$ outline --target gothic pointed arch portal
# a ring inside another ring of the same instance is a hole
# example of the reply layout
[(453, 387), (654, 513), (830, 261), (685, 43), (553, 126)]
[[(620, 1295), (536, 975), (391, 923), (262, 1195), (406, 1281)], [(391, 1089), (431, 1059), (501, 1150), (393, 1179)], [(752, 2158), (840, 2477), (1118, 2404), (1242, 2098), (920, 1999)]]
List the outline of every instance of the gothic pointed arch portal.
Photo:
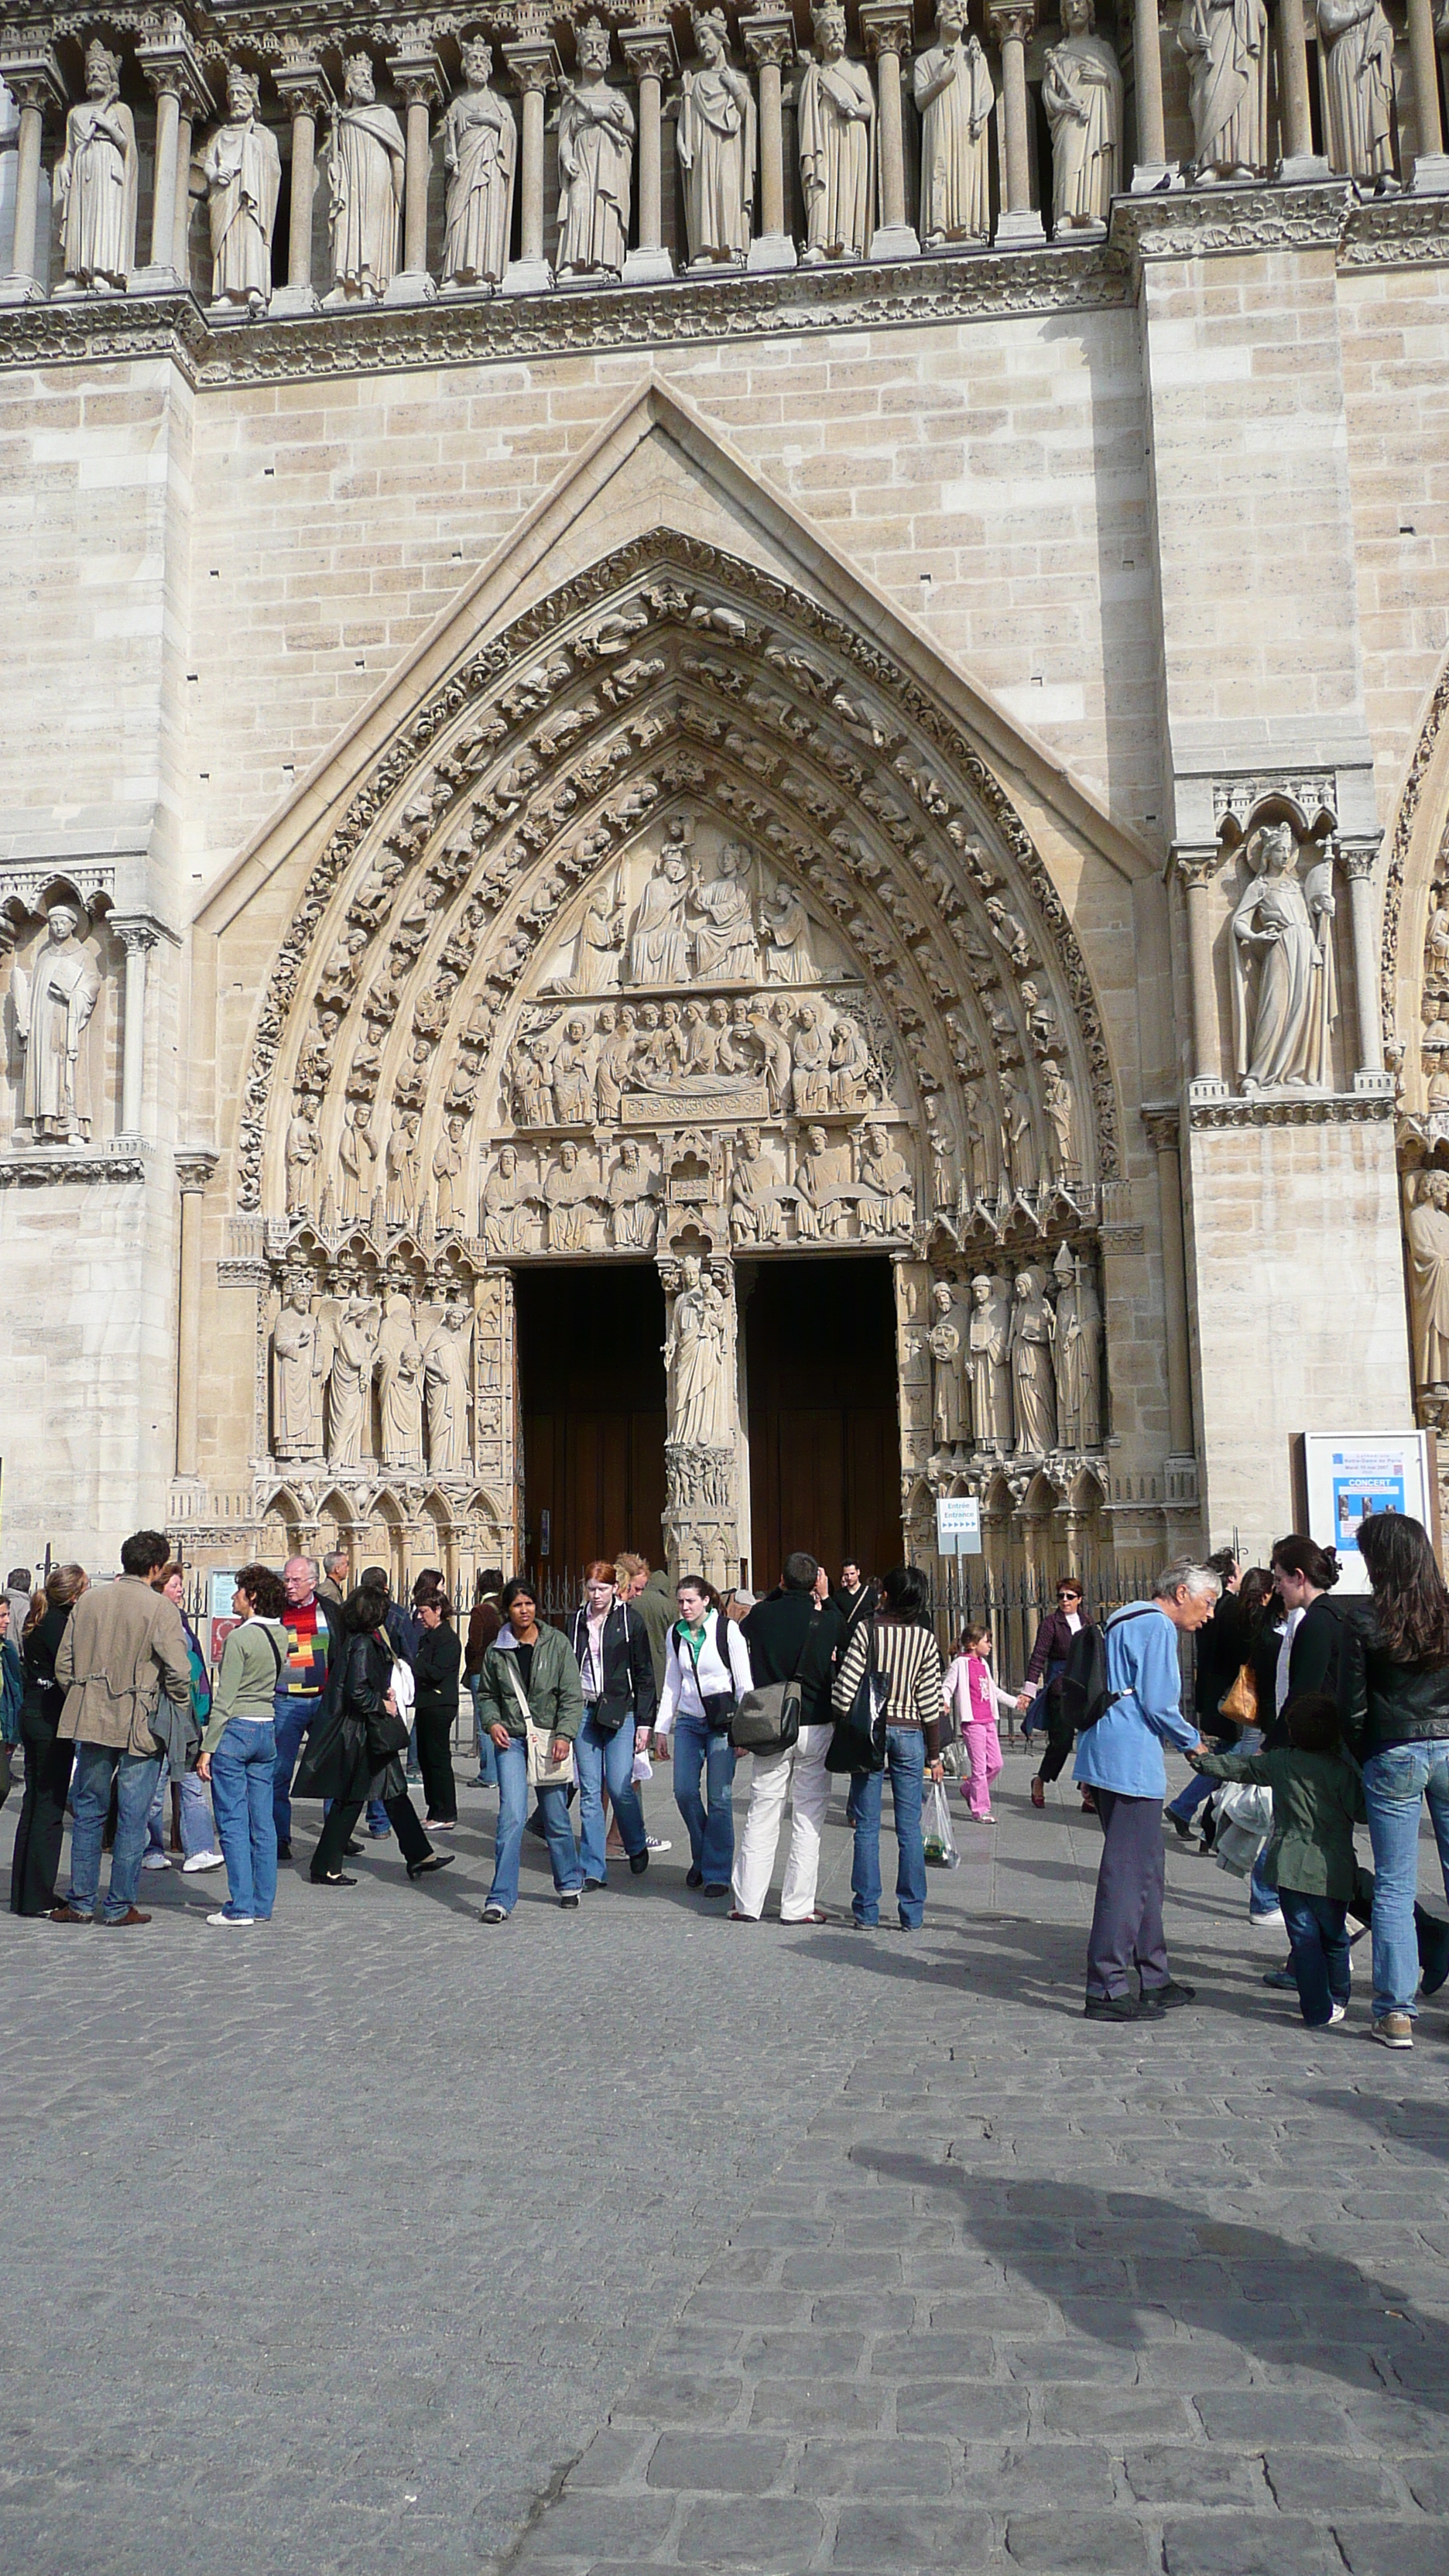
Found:
[(669, 1307), (668, 1543), (723, 1577), (734, 1570), (743, 1504), (732, 1257), (867, 1248), (896, 1262), (903, 1490), (1017, 1453), (1050, 1460), (1059, 1486), (1102, 1438), (1100, 1301), (1092, 1284), (1102, 1189), (1119, 1175), (1119, 1114), (1103, 1030), (1072, 924), (1015, 808), (941, 703), (877, 643), (802, 591), (709, 543), (664, 528), (602, 559), (471, 653), (397, 732), (317, 856), (261, 999), (236, 1136), (235, 1203), (262, 1253), (258, 1324), (271, 1349), (254, 1466), (259, 1481), (369, 1486), (463, 1501), (482, 1483), (504, 1542), (516, 1507), (510, 1273), (532, 1262), (655, 1258)]

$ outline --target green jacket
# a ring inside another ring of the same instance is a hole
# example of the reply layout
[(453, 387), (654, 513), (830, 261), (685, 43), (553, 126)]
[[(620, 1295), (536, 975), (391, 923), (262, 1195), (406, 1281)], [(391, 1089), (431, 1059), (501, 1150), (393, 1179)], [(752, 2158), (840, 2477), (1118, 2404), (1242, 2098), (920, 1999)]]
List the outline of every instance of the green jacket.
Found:
[(208, 1755), (214, 1752), (231, 1719), (268, 1724), (274, 1720), (274, 1697), (286, 1668), (286, 1634), (279, 1622), (254, 1616), (231, 1630), (225, 1640), (209, 1719), (203, 1738), (203, 1749)]
[[(557, 1628), (540, 1626), (526, 1693), (534, 1725), (554, 1737), (574, 1741), (582, 1727), (584, 1708), (578, 1663), (567, 1638)], [(478, 1684), (478, 1717), (484, 1728), (503, 1722), (512, 1737), (523, 1739), (527, 1731), (524, 1710), (508, 1668), (516, 1665), (516, 1649), (502, 1640), (512, 1634), (506, 1627), (498, 1641), (487, 1647)]]
[(1223, 1780), (1269, 1785), (1273, 1793), (1273, 1826), (1264, 1862), (1269, 1880), (1289, 1892), (1347, 1901), (1355, 1895), (1357, 1873), (1353, 1825), (1367, 1820), (1362, 1781), (1352, 1761), (1343, 1753), (1313, 1753), (1286, 1746), (1254, 1756), (1219, 1754), (1196, 1756), (1195, 1767), (1203, 1774)]

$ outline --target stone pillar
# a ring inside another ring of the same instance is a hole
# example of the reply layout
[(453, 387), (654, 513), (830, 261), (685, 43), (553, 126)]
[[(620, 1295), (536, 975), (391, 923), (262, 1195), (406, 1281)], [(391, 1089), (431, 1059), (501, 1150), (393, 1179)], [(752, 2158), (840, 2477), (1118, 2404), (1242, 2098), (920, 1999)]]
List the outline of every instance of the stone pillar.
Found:
[(1005, 165), (1005, 204), (1000, 213), (995, 239), (997, 244), (1042, 243), (1046, 237), (1039, 213), (1031, 204), (1028, 128), (1029, 105), (1025, 72), (1025, 46), (1036, 26), (1036, 0), (993, 0), (987, 11), (989, 26), (1000, 47), (1002, 66), (1002, 113)]
[(501, 290), (510, 294), (546, 291), (553, 283), (552, 268), (544, 253), (544, 117), (546, 93), (560, 78), (560, 64), (556, 48), (550, 39), (533, 39), (503, 45), (506, 64), (523, 99), (521, 175), (521, 247), (519, 259), (509, 262)]
[(1221, 852), (1215, 851), (1207, 855), (1187, 856), (1174, 852), (1173, 868), (1184, 889), (1187, 917), (1193, 1036), (1193, 1080), (1225, 1090), (1222, 1067), (1216, 975), (1213, 952), (1212, 891), (1221, 870)]
[(1433, 0), (1407, 0), (1407, 28), (1413, 77), (1416, 147), (1411, 184), (1414, 193), (1449, 194), (1449, 155), (1445, 154), (1439, 91)]
[(176, 263), (177, 205), (180, 130), (184, 111), (188, 123), (212, 106), (192, 47), (178, 21), (165, 37), (136, 45), (136, 58), (156, 102), (150, 254), (148, 265), (134, 272), (132, 291), (155, 293), (181, 289), (186, 281)]
[(435, 300), (437, 290), (427, 268), (427, 221), (431, 152), (430, 111), (445, 95), (441, 63), (429, 47), (418, 46), (388, 58), (388, 67), (405, 102), (405, 162), (402, 263), (384, 293), (385, 304), (415, 304)]
[(288, 276), (286, 285), (274, 292), (269, 310), (272, 316), (315, 312), (319, 301), (312, 279), (312, 233), (316, 178), (316, 123), (331, 105), (332, 93), (324, 71), (315, 61), (293, 57), (273, 68), (271, 76), (291, 115), (291, 188), (288, 245)]
[(661, 89), (678, 67), (673, 34), (667, 23), (619, 29), (620, 49), (638, 85), (639, 243), (626, 253), (623, 274), (624, 282), (649, 284), (668, 281), (674, 275), (674, 263), (662, 240), (661, 137)]
[(1376, 1093), (1393, 1088), (1384, 1063), (1376, 912), (1373, 881), (1378, 852), (1375, 846), (1362, 846), (1341, 850), (1342, 862), (1349, 881), (1351, 939), (1360, 1060), (1352, 1078), (1355, 1091)]
[(1280, 52), (1280, 109), (1282, 158), (1274, 176), (1283, 181), (1304, 182), (1331, 176), (1326, 158), (1313, 152), (1306, 40), (1302, 0), (1279, 0)]
[(144, 1090), (145, 1017), (148, 952), (156, 945), (156, 931), (148, 924), (133, 921), (114, 924), (125, 950), (122, 1085), (120, 1133), (131, 1138), (142, 1133)]
[(1187, 1459), (1194, 1455), (1182, 1193), (1178, 1112), (1173, 1110), (1144, 1111), (1144, 1123), (1157, 1160), (1158, 1202), (1164, 1278), (1164, 1324), (1169, 1423), (1169, 1452), (1174, 1459)]
[(877, 63), (879, 170), (879, 222), (871, 240), (869, 255), (872, 261), (919, 256), (919, 237), (906, 218), (904, 146), (901, 85), (902, 66), (912, 51), (913, 23), (910, 9), (899, 0), (863, 0), (859, 13), (862, 38)]
[(175, 1473), (188, 1478), (197, 1473), (197, 1400), (201, 1331), (201, 1266), (203, 1194), (218, 1158), (207, 1151), (179, 1153), (175, 1167), (180, 1194), (180, 1220)]
[[(671, 1580), (683, 1571), (699, 1571), (719, 1589), (738, 1583), (741, 1549), (738, 1499), (740, 1462), (736, 1303), (733, 1261), (721, 1252), (700, 1259), (670, 1251), (657, 1256), (667, 1310), (666, 1355), (667, 1414), (665, 1444), (666, 1480), (664, 1543)], [(689, 1410), (680, 1410), (684, 1392)]]
[(172, 244), (172, 264), (183, 287), (190, 288), (189, 238), (191, 205), (190, 190), (191, 165), (193, 150), (195, 111), (188, 97), (184, 94), (179, 103), (177, 138), (175, 195)]
[(754, 272), (792, 270), (797, 264), (796, 244), (786, 228), (781, 85), (782, 68), (793, 62), (795, 49), (794, 23), (787, 9), (768, 6), (738, 21), (748, 61), (758, 74), (760, 190), (759, 227), (749, 249), (747, 267)]
[(63, 105), (66, 94), (57, 68), (48, 53), (0, 62), (0, 72), (17, 103), (19, 118), (13, 251), (10, 273), (0, 283), (0, 304), (41, 300), (47, 291), (41, 272), (47, 264), (39, 257), (39, 212), (44, 118), (47, 107)]
[(1131, 183), (1134, 193), (1154, 192), (1167, 178), (1161, 62), (1161, 36), (1158, 0), (1134, 0), (1133, 49), (1137, 157)]

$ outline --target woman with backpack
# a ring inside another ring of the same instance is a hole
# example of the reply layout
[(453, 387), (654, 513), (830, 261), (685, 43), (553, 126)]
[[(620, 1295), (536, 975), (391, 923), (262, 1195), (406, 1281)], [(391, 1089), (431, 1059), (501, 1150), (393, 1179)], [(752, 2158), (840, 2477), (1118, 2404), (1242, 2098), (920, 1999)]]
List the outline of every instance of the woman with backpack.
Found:
[(635, 1754), (647, 1750), (657, 1707), (649, 1637), (642, 1618), (619, 1596), (615, 1563), (596, 1559), (585, 1570), (585, 1603), (575, 1614), (570, 1638), (580, 1673), (585, 1715), (574, 1745), (579, 1788), (579, 1843), (585, 1891), (603, 1889), (608, 1879), (604, 1794), (606, 1787), (632, 1875), (645, 1873), (649, 1859), (643, 1808), (633, 1777)]
[(313, 1884), (341, 1888), (358, 1883), (339, 1866), (365, 1804), (380, 1801), (395, 1832), (410, 1882), (447, 1866), (455, 1855), (434, 1852), (408, 1794), (401, 1756), (406, 1751), (407, 1731), (394, 1690), (394, 1645), (385, 1625), (390, 1600), (385, 1581), (363, 1580), (348, 1597), (341, 1612), (342, 1650), (330, 1659), (325, 1707), (309, 1731), (291, 1795), (332, 1800), (308, 1873)]
[(726, 1618), (714, 1587), (700, 1576), (683, 1576), (675, 1588), (679, 1618), (669, 1629), (656, 1741), (661, 1757), (672, 1736), (673, 1785), (676, 1804), (689, 1833), (692, 1858), (685, 1884), (714, 1899), (729, 1894), (734, 1854), (732, 1790), (736, 1758), (728, 1731), (735, 1702), (752, 1686), (749, 1653), (739, 1622)]
[(1426, 1529), (1410, 1516), (1386, 1513), (1362, 1522), (1356, 1539), (1372, 1588), (1370, 1601), (1349, 1601), (1341, 1620), (1340, 1695), (1346, 1740), (1360, 1763), (1374, 1859), (1372, 2036), (1391, 2049), (1411, 2048), (1421, 1965), (1426, 1993), (1443, 1983), (1447, 1964), (1441, 1926), (1420, 1918), (1433, 1939), (1433, 1952), (1422, 1959), (1415, 1904), (1422, 1811), (1426, 1801), (1449, 1897), (1449, 1598)]
[(878, 1926), (881, 1886), (879, 1844), (885, 1771), (889, 1771), (898, 1854), (896, 1893), (900, 1928), (912, 1932), (923, 1922), (926, 1887), (922, 1808), (926, 1772), (937, 1782), (945, 1777), (940, 1755), (944, 1692), (939, 1650), (930, 1622), (928, 1584), (919, 1568), (901, 1566), (884, 1576), (877, 1614), (857, 1626), (841, 1659), (831, 1701), (837, 1717), (849, 1717), (868, 1672), (880, 1673), (885, 1683), (884, 1767), (853, 1777), (855, 1817), (851, 1918), (859, 1929)]

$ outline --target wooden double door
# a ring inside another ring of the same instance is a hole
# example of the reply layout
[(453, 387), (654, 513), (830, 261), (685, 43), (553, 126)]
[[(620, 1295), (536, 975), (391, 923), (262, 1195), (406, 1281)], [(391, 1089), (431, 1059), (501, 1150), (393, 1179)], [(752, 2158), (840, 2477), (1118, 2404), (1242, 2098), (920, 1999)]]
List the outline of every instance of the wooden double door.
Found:
[(552, 1587), (576, 1584), (587, 1561), (629, 1547), (657, 1566), (662, 1560), (666, 1394), (662, 1349), (665, 1331), (664, 1298), (655, 1266), (645, 1263), (518, 1271), (515, 1280), (524, 1475), (525, 1559), (534, 1577)]

